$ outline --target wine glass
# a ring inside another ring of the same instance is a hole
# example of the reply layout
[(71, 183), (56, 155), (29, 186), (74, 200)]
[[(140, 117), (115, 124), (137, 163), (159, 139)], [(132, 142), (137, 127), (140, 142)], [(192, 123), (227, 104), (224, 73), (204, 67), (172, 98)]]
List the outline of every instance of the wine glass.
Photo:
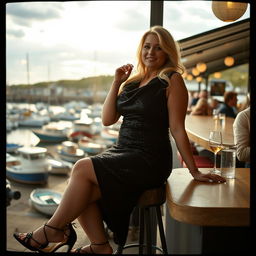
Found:
[(216, 163), (217, 153), (221, 150), (223, 149), (222, 138), (222, 133), (219, 131), (210, 131), (209, 138), (209, 145), (211, 149), (214, 154), (214, 168), (211, 173), (220, 174), (220, 172), (216, 167)]

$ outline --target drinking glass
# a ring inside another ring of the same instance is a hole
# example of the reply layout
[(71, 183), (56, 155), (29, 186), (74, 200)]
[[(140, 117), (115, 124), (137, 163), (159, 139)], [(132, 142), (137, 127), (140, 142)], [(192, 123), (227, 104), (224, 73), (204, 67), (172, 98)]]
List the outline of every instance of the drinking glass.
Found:
[(219, 118), (217, 109), (213, 109), (212, 115), (214, 120), (218, 120)]
[(224, 127), (225, 126), (225, 122), (226, 116), (224, 113), (219, 113), (219, 118), (221, 126)]
[(209, 138), (209, 145), (211, 149), (211, 150), (214, 154), (214, 170), (213, 168), (212, 173), (218, 174), (222, 173), (218, 170), (217, 171), (216, 165), (217, 153), (221, 150), (223, 149), (222, 138), (222, 133), (219, 131), (210, 131)]

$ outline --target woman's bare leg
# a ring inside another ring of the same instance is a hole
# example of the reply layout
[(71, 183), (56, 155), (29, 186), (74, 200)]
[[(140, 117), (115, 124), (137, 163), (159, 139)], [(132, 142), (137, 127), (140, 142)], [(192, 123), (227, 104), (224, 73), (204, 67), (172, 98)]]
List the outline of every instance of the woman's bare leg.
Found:
[[(100, 191), (95, 173), (91, 159), (87, 158), (78, 161), (74, 166), (71, 175), (70, 180), (67, 186), (60, 204), (54, 214), (47, 223), (51, 226), (58, 228), (63, 228), (69, 223), (75, 220), (92, 202), (96, 202), (101, 196)], [(56, 242), (61, 241), (64, 237), (64, 233), (46, 227), (47, 236), (50, 242)], [(33, 232), (33, 238), (41, 243), (45, 243), (45, 237), (43, 231), (43, 227), (39, 227), (38, 229)], [(39, 246), (32, 239), (30, 242), (32, 246)]]
[[(105, 231), (102, 218), (102, 214), (101, 213), (97, 202), (95, 202), (90, 204), (78, 218), (78, 220), (83, 229), (87, 235), (87, 236), (92, 244), (99, 244), (103, 243), (108, 240)], [(106, 245), (93, 245), (91, 246), (94, 253), (108, 254), (112, 254), (113, 250), (109, 244), (104, 244)], [(91, 253), (91, 249), (90, 249), (89, 245), (82, 247), (81, 253)]]

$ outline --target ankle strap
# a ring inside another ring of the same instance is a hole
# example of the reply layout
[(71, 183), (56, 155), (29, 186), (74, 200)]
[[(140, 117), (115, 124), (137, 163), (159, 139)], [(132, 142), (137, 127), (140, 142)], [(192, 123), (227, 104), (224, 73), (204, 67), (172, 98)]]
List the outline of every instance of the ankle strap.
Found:
[(44, 224), (44, 226), (48, 227), (55, 230), (64, 232), (65, 229), (62, 229), (51, 226), (47, 224)]
[(105, 241), (107, 242), (99, 243), (91, 243), (91, 245), (104, 245), (109, 243), (109, 241)]

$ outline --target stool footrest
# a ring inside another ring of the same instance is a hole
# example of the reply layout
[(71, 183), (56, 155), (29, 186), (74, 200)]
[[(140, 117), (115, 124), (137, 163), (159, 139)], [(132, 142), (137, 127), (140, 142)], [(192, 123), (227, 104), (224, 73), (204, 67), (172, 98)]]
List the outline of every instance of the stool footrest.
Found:
[[(132, 244), (128, 244), (124, 246), (123, 246), (122, 250), (129, 249), (127, 248), (141, 247), (145, 247), (146, 249), (147, 245), (145, 244), (141, 245), (138, 243), (134, 243)], [(163, 249), (155, 245), (151, 245), (152, 248), (157, 250), (161, 252), (162, 253), (164, 253)]]

